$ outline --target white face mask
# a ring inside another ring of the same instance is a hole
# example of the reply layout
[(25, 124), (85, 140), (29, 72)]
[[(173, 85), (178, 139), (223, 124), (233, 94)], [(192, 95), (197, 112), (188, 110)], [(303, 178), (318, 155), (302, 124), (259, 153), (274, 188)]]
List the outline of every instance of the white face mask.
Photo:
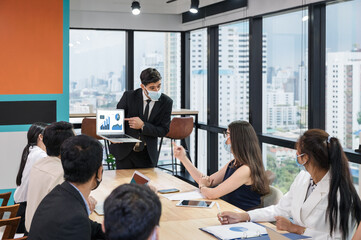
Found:
[(231, 145), (226, 143), (228, 139), (229, 138), (226, 138), (223, 143), (224, 148), (227, 152), (231, 153)]
[(301, 165), (298, 161), (298, 158), (303, 156), (304, 154), (297, 155), (296, 153), (296, 163), (297, 165), (300, 169), (301, 170), (307, 171), (306, 170), (304, 166), (306, 163), (306, 162), (302, 164)]
[(146, 86), (142, 84), (141, 86), (145, 95), (149, 97), (150, 99), (154, 101), (158, 101), (161, 96), (162, 92), (161, 94), (161, 89), (158, 90), (160, 91), (153, 91), (149, 90), (145, 87)]
[(150, 100), (158, 101), (161, 95), (160, 89), (159, 91), (148, 91), (148, 96), (152, 99)]

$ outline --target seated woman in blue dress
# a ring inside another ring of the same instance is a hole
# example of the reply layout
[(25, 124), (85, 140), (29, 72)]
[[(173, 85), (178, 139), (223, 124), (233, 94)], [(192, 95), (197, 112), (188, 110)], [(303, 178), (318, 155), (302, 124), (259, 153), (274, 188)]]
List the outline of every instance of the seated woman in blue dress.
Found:
[(174, 144), (174, 156), (179, 159), (193, 178), (198, 184), (201, 192), (206, 198), (211, 199), (221, 198), (226, 201), (244, 210), (254, 209), (260, 206), (261, 202), (261, 196), (267, 194), (269, 190), (268, 180), (264, 169), (261, 152), (258, 139), (252, 126), (247, 121), (235, 121), (229, 124), (226, 134), (224, 145), (227, 151), (231, 152), (235, 158), (218, 171), (210, 176), (204, 176), (191, 162), (187, 157), (183, 147)]

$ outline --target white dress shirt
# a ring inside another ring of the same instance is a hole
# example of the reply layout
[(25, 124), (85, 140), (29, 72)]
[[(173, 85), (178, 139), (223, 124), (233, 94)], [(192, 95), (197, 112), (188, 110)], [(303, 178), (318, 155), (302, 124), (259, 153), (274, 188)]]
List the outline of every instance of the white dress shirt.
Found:
[(14, 195), (14, 199), (16, 203), (26, 202), (27, 200), (27, 196), (29, 180), (30, 171), (34, 163), (40, 159), (47, 157), (47, 156), (46, 152), (39, 147), (37, 146), (31, 146), (29, 149), (29, 153), (27, 159), (23, 172), (21, 181), (21, 185), (16, 188)]
[(147, 100), (151, 100), (151, 102), (149, 104), (149, 111), (148, 120), (149, 118), (149, 117), (156, 101), (155, 101), (151, 99), (150, 99), (145, 95), (144, 90), (142, 90), (143, 98), (143, 114), (144, 114), (147, 103)]

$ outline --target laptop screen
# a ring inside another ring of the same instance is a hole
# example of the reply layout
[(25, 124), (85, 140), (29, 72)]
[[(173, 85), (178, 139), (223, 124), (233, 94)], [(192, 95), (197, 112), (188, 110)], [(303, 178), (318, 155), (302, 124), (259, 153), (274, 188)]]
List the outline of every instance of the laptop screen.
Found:
[(124, 110), (122, 109), (110, 110), (102, 110), (98, 109), (97, 112), (96, 124), (97, 128), (97, 135), (106, 134), (123, 134), (124, 132)]

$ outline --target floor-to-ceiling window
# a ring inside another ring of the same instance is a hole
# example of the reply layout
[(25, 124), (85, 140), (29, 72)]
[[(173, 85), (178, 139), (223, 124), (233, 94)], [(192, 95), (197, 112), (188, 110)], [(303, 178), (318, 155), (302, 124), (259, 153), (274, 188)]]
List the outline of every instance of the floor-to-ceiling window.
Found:
[(87, 30), (71, 29), (69, 42), (70, 56), (70, 84), (69, 89), (70, 113), (95, 113), (97, 108), (110, 109), (115, 109), (117, 104), (125, 89), (125, 31)]
[[(199, 30), (191, 31), (190, 34), (190, 108), (199, 111), (199, 122), (207, 124), (207, 68), (208, 64), (207, 59), (207, 29), (201, 29)], [(198, 140), (198, 166), (200, 170), (204, 173), (206, 173), (207, 167), (207, 132), (199, 129)], [(194, 133), (192, 133), (193, 138)]]
[[(232, 122), (238, 120), (248, 121), (249, 117), (249, 25), (248, 20), (219, 26), (219, 44), (218, 49), (219, 67), (218, 74), (219, 87), (218, 96), (219, 101), (218, 112), (219, 126), (225, 127)], [(232, 155), (223, 148), (225, 138), (220, 133), (218, 139), (219, 169), (232, 159)]]
[[(273, 136), (291, 139), (297, 139), (308, 127), (308, 95), (307, 97), (308, 79), (307, 74), (308, 68), (307, 64), (308, 36), (308, 10), (299, 10), (296, 11), (269, 16), (263, 18), (262, 54), (263, 96), (263, 118), (262, 129), (264, 134), (268, 134)], [(263, 157), (266, 169), (275, 173), (276, 177), (274, 184), (284, 192), (286, 192), (299, 170), (295, 162), (295, 151), (291, 149), (280, 146), (268, 144), (262, 144)]]
[(262, 48), (263, 56), (263, 129), (263, 133), (269, 134), (282, 137), (297, 139), (300, 134), (306, 130), (308, 126), (307, 119), (308, 103), (307, 88), (308, 84), (307, 69), (308, 23), (305, 17), (308, 11), (303, 10), (263, 18), (263, 44)]
[[(338, 138), (344, 148), (353, 149), (358, 149), (360, 143), (361, 129), (361, 31), (361, 17), (360, 13), (361, 5), (361, 0), (356, 0), (339, 3), (329, 4), (326, 7), (326, 85), (326, 107), (326, 130), (330, 135)], [(359, 164), (351, 163), (351, 172), (355, 185), (359, 185)]]

